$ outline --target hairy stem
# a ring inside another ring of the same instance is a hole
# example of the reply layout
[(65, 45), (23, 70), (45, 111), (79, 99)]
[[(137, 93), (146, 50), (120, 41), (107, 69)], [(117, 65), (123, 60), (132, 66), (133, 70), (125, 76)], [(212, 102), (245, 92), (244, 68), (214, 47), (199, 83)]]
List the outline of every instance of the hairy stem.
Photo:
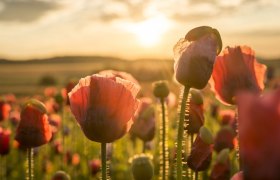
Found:
[(182, 161), (182, 145), (184, 129), (184, 122), (185, 116), (186, 102), (190, 88), (188, 87), (184, 87), (183, 91), (183, 95), (181, 103), (180, 113), (179, 120), (178, 128), (177, 141), (177, 149), (176, 158), (177, 176), (177, 180), (182, 180), (182, 168), (183, 170)]
[(162, 111), (162, 154), (163, 158), (162, 156), (163, 161), (162, 174), (162, 179), (165, 180), (166, 178), (166, 163), (167, 159), (166, 155), (167, 157), (166, 140), (166, 124), (165, 113), (165, 109), (164, 98), (162, 98), (160, 99)]
[(33, 149), (31, 148), (27, 148), (27, 172), (26, 179), (29, 180), (33, 180)]

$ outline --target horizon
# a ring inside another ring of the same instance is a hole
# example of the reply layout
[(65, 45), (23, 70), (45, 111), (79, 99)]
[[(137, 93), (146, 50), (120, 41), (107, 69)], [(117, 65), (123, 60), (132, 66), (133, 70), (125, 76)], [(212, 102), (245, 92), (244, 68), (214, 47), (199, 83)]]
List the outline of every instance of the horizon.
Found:
[(277, 48), (280, 40), (280, 26), (275, 17), (280, 16), (280, 3), (276, 0), (235, 0), (228, 2), (221, 0), (178, 0), (174, 1), (168, 0), (161, 2), (157, 0), (142, 1), (138, 0), (129, 0), (123, 1), (117, 0), (95, 1), (84, 0), (79, 2), (72, 0), (62, 0), (58, 2), (47, 0), (17, 0), (9, 1), (5, 0), (0, 3), (0, 58), (15, 60), (44, 59), (61, 56), (109, 56), (128, 60), (147, 59), (173, 59), (173, 47), (178, 40), (185, 36), (186, 32), (197, 26), (207, 25), (219, 30), (223, 41), (223, 48), (227, 46), (244, 45), (250, 46), (256, 51), (256, 56), (265, 59), (275, 59), (280, 57), (280, 52)]

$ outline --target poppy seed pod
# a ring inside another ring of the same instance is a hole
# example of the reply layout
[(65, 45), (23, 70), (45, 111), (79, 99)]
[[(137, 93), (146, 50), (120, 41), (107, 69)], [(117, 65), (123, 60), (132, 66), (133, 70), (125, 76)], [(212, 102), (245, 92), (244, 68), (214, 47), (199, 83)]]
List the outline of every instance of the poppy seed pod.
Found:
[(51, 138), (52, 137), (51, 128), (48, 121), (48, 117), (46, 113), (46, 108), (44, 104), (37, 100), (33, 99), (32, 99), (28, 101), (24, 104), (24, 105), (21, 112), (21, 120), (19, 123), (16, 133), (15, 140), (17, 140), (22, 147), (30, 148), (40, 146), (47, 143)]
[(169, 90), (167, 81), (156, 81), (158, 82), (154, 82), (153, 85), (153, 93), (155, 97), (160, 98), (166, 98), (168, 95), (169, 94)]
[(132, 159), (131, 163), (132, 163), (131, 167), (133, 176), (135, 180), (151, 180), (153, 176), (153, 165), (151, 159), (153, 159), (149, 156), (145, 154), (141, 154), (139, 155), (135, 155)]
[(86, 137), (93, 141), (104, 143), (110, 143), (122, 137), (127, 132), (128, 132), (132, 124), (132, 118), (138, 106), (139, 101), (136, 96), (140, 88), (135, 84), (129, 81), (116, 77), (108, 77), (97, 74), (80, 79), (79, 83), (75, 86), (69, 94), (70, 106), (72, 112)]
[(235, 98), (238, 92), (243, 91), (250, 91), (256, 93), (260, 93), (264, 88), (264, 83), (266, 68), (266, 66), (257, 62), (254, 51), (250, 47), (246, 46), (238, 46), (234, 47), (226, 47), (222, 53), (222, 54), (217, 57), (214, 66), (211, 78), (209, 82), (211, 84), (211, 88), (215, 93), (217, 98), (223, 103), (229, 105), (235, 105)]
[(185, 86), (192, 87), (197, 89), (201, 89), (205, 87), (212, 73), (213, 66), (216, 56), (220, 51), (222, 47), (222, 43), (220, 35), (217, 30), (207, 26), (203, 26), (192, 29), (188, 32), (185, 38), (179, 40), (174, 47), (174, 58), (175, 62), (174, 65), (175, 77), (178, 82)]

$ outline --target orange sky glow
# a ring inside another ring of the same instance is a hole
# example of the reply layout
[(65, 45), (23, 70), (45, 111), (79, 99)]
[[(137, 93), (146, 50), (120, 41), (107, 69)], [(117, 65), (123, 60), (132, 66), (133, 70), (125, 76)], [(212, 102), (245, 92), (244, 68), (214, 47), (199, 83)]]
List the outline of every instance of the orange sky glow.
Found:
[(280, 39), (280, 25), (277, 19), (280, 15), (280, 2), (276, 0), (233, 0), (229, 1), (219, 0), (149, 0), (145, 1), (135, 0), (78, 0), (62, 0), (58, 1), (46, 0), (2, 0), (0, 4), (0, 58), (20, 59), (41, 58), (69, 55), (93, 55), (112, 56), (127, 59), (155, 58), (162, 59), (173, 59), (173, 46), (179, 38), (183, 37), (187, 31), (196, 26), (207, 25), (218, 29), (222, 37), (224, 46), (249, 45), (256, 51), (257, 56), (265, 58), (273, 58), (280, 57), (279, 45)]

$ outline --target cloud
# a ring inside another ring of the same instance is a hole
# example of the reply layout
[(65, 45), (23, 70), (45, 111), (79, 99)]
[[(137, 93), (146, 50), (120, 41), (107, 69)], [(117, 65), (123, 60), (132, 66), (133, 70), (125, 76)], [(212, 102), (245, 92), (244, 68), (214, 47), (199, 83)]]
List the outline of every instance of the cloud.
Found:
[(247, 31), (243, 32), (229, 33), (229, 35), (236, 35), (242, 37), (248, 37), (248, 36), (256, 38), (257, 37), (261, 38), (270, 37), (280, 37), (280, 28), (277, 28), (273, 29), (254, 29)]
[(49, 1), (31, 0), (5, 0), (3, 1), (2, 2), (2, 7), (0, 10), (0, 21), (7, 22), (16, 22), (27, 23), (39, 20), (41, 18), (49, 12), (57, 9), (61, 6), (53, 1)]

